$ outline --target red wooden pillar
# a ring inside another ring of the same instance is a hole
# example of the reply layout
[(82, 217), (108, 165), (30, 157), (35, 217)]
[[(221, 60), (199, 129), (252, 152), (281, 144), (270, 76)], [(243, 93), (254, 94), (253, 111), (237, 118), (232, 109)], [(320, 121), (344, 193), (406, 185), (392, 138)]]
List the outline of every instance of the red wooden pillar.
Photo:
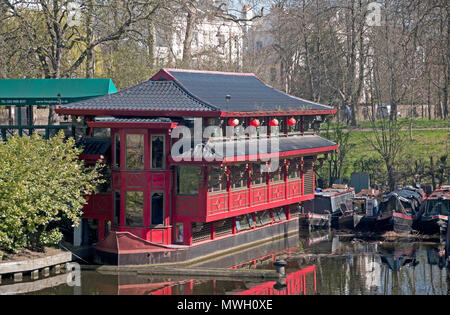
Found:
[(304, 134), (304, 125), (303, 127), (304, 120), (304, 116), (300, 116), (300, 131), (303, 136)]
[(210, 239), (213, 240), (215, 239), (215, 222), (213, 221), (208, 223), (211, 224), (211, 232)]
[(252, 182), (252, 164), (248, 163), (250, 164), (247, 164), (247, 186), (248, 190), (247, 193), (249, 204), (249, 206), (252, 206), (253, 202)]
[(190, 246), (192, 245), (192, 223), (189, 221), (183, 223), (183, 236), (184, 244)]
[(288, 197), (289, 188), (288, 173), (288, 169), (290, 165), (290, 161), (286, 159), (283, 162), (283, 175), (284, 181), (285, 199), (289, 198)]
[(233, 217), (232, 220), (232, 234), (236, 234), (237, 233), (236, 222), (236, 217)]
[(231, 211), (232, 204), (232, 200), (231, 183), (231, 172), (229, 168), (231, 167), (227, 166), (226, 165), (225, 173), (227, 177), (227, 201), (228, 211)]
[(97, 233), (98, 241), (102, 241), (104, 239), (105, 233), (105, 221), (102, 219), (98, 219), (98, 228)]
[(287, 221), (288, 220), (292, 219), (291, 218), (290, 211), (290, 207), (289, 205), (285, 205), (284, 208), (285, 213)]

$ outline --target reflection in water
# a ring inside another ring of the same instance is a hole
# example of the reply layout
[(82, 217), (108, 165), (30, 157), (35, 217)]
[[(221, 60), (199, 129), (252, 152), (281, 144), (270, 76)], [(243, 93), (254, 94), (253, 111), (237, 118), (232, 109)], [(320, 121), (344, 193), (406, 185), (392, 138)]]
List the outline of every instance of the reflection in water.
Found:
[(273, 262), (277, 259), (287, 260), (286, 278), (279, 281), (242, 280), (238, 279), (192, 279), (176, 277), (157, 277), (120, 274), (106, 275), (91, 271), (82, 271), (82, 288), (76, 288), (63, 285), (39, 291), (33, 294), (107, 294), (180, 295), (217, 294), (223, 295), (244, 294), (267, 295), (340, 294), (352, 295), (369, 294), (434, 294), (438, 295), (450, 293), (447, 264), (443, 252), (443, 246), (438, 243), (390, 242), (369, 242), (337, 234), (316, 231), (310, 234), (296, 236), (289, 239), (271, 243), (237, 254), (223, 258), (218, 261), (209, 261), (196, 266), (211, 266), (228, 268), (275, 269)]

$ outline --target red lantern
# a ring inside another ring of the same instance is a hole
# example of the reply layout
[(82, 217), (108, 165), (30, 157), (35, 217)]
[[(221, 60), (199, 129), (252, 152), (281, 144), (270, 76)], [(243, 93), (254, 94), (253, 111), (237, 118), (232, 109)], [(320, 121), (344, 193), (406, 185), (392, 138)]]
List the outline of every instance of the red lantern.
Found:
[(260, 125), (260, 121), (258, 119), (254, 119), (250, 121), (250, 125), (254, 127), (258, 127)]
[(235, 127), (235, 126), (239, 125), (239, 120), (235, 118), (236, 119), (230, 118), (228, 121), (228, 125), (231, 126)]
[(269, 126), (273, 127), (278, 126), (279, 123), (277, 119), (273, 119), (269, 121)]
[(291, 118), (287, 120), (287, 125), (292, 126), (294, 126), (296, 124), (296, 120), (293, 118)]

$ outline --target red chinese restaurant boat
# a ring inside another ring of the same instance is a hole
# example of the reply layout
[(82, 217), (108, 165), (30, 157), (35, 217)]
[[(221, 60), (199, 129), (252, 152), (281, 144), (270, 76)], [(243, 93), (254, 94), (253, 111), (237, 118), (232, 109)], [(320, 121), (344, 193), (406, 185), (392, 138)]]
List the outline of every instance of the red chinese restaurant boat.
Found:
[(101, 263), (124, 264), (141, 264), (183, 261), (267, 239), (298, 232), (298, 218), (302, 202), (315, 198), (314, 170), (321, 166), (328, 153), (338, 150), (338, 145), (319, 136), (314, 132), (327, 115), (332, 115), (337, 111), (331, 107), (294, 97), (266, 85), (253, 74), (169, 69), (162, 69), (148, 81), (110, 95), (60, 106), (56, 112), (61, 115), (71, 115), (75, 130), (82, 133), (83, 154), (79, 157), (91, 165), (103, 155), (107, 165), (110, 182), (98, 193), (90, 196), (84, 210), (82, 228), (83, 244), (96, 243), (96, 257)]

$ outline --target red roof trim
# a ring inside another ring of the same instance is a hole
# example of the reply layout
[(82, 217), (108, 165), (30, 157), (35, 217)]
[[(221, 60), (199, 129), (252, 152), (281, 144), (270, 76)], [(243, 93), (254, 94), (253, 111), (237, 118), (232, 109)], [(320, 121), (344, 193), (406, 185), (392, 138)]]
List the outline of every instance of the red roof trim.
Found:
[(177, 116), (200, 117), (220, 117), (220, 111), (160, 111), (138, 110), (118, 110), (96, 109), (77, 109), (57, 108), (55, 111), (56, 113), (64, 115), (93, 116), (112, 116), (110, 115), (119, 116), (146, 116), (150, 117), (155, 116)]
[(298, 116), (305, 115), (321, 115), (334, 114), (338, 111), (335, 109), (331, 109), (329, 110), (300, 110), (278, 111), (263, 111), (241, 112), (221, 112), (220, 117), (247, 117), (268, 116), (283, 116), (300, 115)]
[(141, 128), (164, 129), (170, 129), (174, 128), (179, 124), (177, 123), (170, 122), (166, 123), (154, 123), (146, 122), (148, 123), (138, 122), (99, 122), (91, 121), (86, 123), (89, 127), (110, 128), (108, 127), (115, 128)]
[(256, 75), (252, 73), (248, 73), (228, 72), (215, 71), (201, 70), (181, 69), (171, 68), (163, 68), (162, 70), (170, 74), (171, 71), (178, 72), (198, 73), (207, 74), (215, 74), (228, 75), (232, 75), (237, 76), (235, 75), (242, 76), (252, 76), (256, 77)]
[(57, 114), (67, 115), (90, 116), (106, 116), (110, 115), (121, 116), (170, 116), (172, 117), (177, 116), (200, 117), (250, 117), (287, 116), (295, 115), (297, 116), (318, 115), (327, 115), (336, 113), (336, 109), (330, 110), (297, 110), (293, 111), (257, 112), (254, 111), (250, 112), (235, 112), (207, 111), (160, 111), (138, 110), (118, 110), (96, 109), (78, 109), (58, 108), (55, 110)]

